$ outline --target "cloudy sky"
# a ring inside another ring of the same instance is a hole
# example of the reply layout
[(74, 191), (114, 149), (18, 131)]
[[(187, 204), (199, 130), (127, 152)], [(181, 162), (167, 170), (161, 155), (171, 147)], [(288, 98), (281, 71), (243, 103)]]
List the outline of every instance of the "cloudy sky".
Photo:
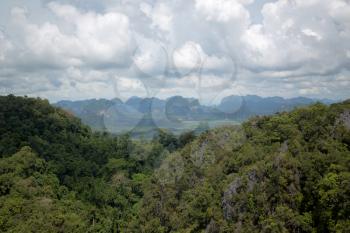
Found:
[(0, 95), (11, 93), (19, 95), (40, 96), (54, 102), (61, 99), (116, 98), (126, 99), (131, 96), (154, 96), (162, 98), (174, 95), (180, 95), (197, 98), (204, 103), (208, 104), (217, 102), (224, 96), (233, 94), (238, 95), (255, 94), (263, 96), (281, 96), (286, 97), (303, 96), (319, 98), (345, 99), (350, 97), (350, 0), (171, 0), (118, 0), (114, 1), (86, 0), (59, 1), (35, 0), (0, 0)]

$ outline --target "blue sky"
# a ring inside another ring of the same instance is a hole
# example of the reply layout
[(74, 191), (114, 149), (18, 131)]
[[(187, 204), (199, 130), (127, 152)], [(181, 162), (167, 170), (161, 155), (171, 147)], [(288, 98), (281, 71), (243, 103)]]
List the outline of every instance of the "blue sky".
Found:
[(349, 99), (350, 79), (350, 2), (345, 0), (280, 0), (276, 1), (264, 0), (167, 0), (163, 1), (151, 0), (147, 1), (133, 0), (106, 1), (90, 0), (61, 1), (39, 0), (30, 1), (20, 0), (2, 0), (0, 4), (0, 94), (13, 93), (19, 95), (39, 96), (54, 101), (63, 99), (116, 98), (126, 99), (131, 96), (153, 96), (164, 98), (174, 95), (180, 95), (197, 98), (205, 104), (216, 103), (224, 96), (254, 94), (265, 96), (281, 96), (285, 97), (304, 96), (318, 98)]

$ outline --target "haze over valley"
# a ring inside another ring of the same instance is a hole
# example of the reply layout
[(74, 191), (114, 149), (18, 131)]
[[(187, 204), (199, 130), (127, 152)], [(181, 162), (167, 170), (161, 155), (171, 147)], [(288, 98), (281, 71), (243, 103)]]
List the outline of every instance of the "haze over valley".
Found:
[(82, 122), (99, 131), (107, 131), (111, 133), (130, 133), (136, 137), (144, 137), (148, 138), (153, 136), (159, 128), (166, 129), (176, 134), (182, 133), (188, 131), (195, 131), (199, 133), (214, 127), (226, 125), (236, 125), (254, 116), (270, 115), (279, 112), (290, 111), (297, 107), (306, 106), (318, 102), (326, 104), (334, 103), (337, 101), (326, 99), (319, 100), (302, 97), (287, 99), (279, 97), (269, 97), (265, 98), (251, 95), (247, 96), (236, 96), (232, 95), (223, 98), (219, 104), (209, 106), (201, 105), (197, 99), (178, 96), (170, 97), (164, 100), (156, 98), (148, 98), (132, 97), (124, 102), (116, 98), (111, 100), (103, 99), (94, 99), (78, 101), (60, 101), (54, 104), (68, 111), (82, 119)]

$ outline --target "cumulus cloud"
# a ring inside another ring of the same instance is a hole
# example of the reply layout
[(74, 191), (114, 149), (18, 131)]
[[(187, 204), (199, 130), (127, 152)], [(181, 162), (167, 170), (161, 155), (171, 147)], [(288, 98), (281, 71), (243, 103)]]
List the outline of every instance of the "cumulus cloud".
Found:
[(130, 59), (130, 55), (133, 49), (133, 44), (130, 30), (128, 17), (118, 12), (99, 14), (92, 12), (82, 12), (70, 5), (62, 5), (55, 2), (48, 3), (48, 9), (60, 19), (73, 26), (72, 31), (67, 33), (56, 24), (49, 22), (45, 22), (41, 24), (30, 23), (25, 8), (14, 7), (11, 12), (12, 19), (19, 32), (23, 37), (24, 49), (19, 51), (24, 63), (32, 61), (36, 66), (45, 65), (56, 67), (79, 66), (105, 67), (106, 66), (126, 66)]
[(140, 6), (140, 10), (148, 17), (152, 20), (152, 22), (151, 26), (153, 27), (157, 27), (162, 30), (166, 31), (170, 31), (171, 30), (172, 22), (173, 18), (171, 10), (166, 4), (162, 3), (156, 4), (155, 6), (151, 6), (150, 4), (145, 3), (141, 3)]
[(244, 57), (243, 62), (246, 67), (260, 71), (268, 70), (289, 71), (290, 76), (323, 75), (335, 72), (344, 67), (348, 69), (349, 61), (346, 57), (346, 52), (349, 48), (348, 39), (350, 35), (349, 30), (349, 20), (344, 16), (344, 12), (350, 12), (349, 3), (341, 0), (331, 1), (285, 1), (281, 0), (276, 2), (266, 4), (262, 10), (264, 20), (261, 24), (251, 25), (244, 33), (241, 37)]
[(192, 41), (188, 41), (180, 47), (176, 49), (173, 54), (173, 59), (174, 65), (177, 70), (184, 70), (184, 72), (196, 71), (197, 72), (211, 73), (215, 72), (222, 73), (230, 72), (234, 65), (233, 61), (227, 56), (221, 55), (208, 55), (203, 49), (200, 44)]
[(309, 0), (266, 0), (262, 1), (246, 0), (200, 0), (154, 1), (134, 0), (112, 1), (49, 1), (35, 0), (31, 2), (22, 2), (22, 6), (4, 0), (0, 4), (0, 12), (4, 20), (0, 34), (0, 74), (1, 94), (10, 93), (39, 95), (55, 100), (66, 98), (75, 99), (93, 97), (109, 97), (139, 95), (158, 95), (164, 97), (177, 94), (199, 98), (209, 103), (217, 100), (218, 96), (237, 94), (279, 95), (288, 97), (302, 95), (313, 97), (348, 98), (350, 59), (350, 3), (346, 0)]
[(152, 39), (139, 35), (136, 40), (137, 42), (137, 48), (133, 56), (133, 60), (135, 68), (139, 71), (138, 76), (144, 76), (165, 75), (165, 73), (168, 68), (168, 52), (162, 42), (156, 39)]
[(243, 21), (249, 19), (249, 13), (244, 5), (253, 2), (251, 1), (243, 1), (217, 0), (196, 0), (196, 9), (202, 13), (205, 16), (206, 20), (210, 21), (227, 22), (231, 20), (236, 20)]

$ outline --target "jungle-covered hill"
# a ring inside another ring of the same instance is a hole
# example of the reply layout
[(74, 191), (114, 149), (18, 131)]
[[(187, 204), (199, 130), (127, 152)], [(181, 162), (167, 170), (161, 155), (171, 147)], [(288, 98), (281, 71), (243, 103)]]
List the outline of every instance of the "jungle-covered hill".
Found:
[(177, 137), (163, 130), (158, 133), (152, 141), (132, 140), (127, 135), (113, 136), (106, 133), (95, 133), (70, 114), (49, 104), (46, 100), (11, 96), (0, 97), (0, 232), (182, 232), (330, 232), (350, 232), (350, 101), (328, 106), (318, 104), (271, 116), (252, 118), (241, 126), (224, 127), (208, 131), (196, 137), (189, 132)]
[(137, 205), (143, 195), (142, 184), (152, 173), (155, 167), (159, 166), (161, 158), (192, 140), (194, 136), (190, 133), (186, 133), (177, 138), (163, 130), (151, 141), (131, 141), (128, 135), (114, 136), (104, 133), (93, 133), (89, 127), (82, 125), (79, 119), (58, 108), (51, 106), (47, 100), (22, 97), (11, 96), (0, 96), (0, 232), (109, 232), (125, 232), (128, 220), (138, 212)]
[(225, 128), (210, 131), (201, 135), (198, 139), (181, 150), (170, 155), (152, 177), (145, 189), (138, 220), (135, 224), (135, 232), (213, 232), (350, 232), (350, 101), (328, 107), (320, 104), (295, 110), (289, 113), (282, 113), (274, 116), (253, 118), (244, 124), (241, 130)]

